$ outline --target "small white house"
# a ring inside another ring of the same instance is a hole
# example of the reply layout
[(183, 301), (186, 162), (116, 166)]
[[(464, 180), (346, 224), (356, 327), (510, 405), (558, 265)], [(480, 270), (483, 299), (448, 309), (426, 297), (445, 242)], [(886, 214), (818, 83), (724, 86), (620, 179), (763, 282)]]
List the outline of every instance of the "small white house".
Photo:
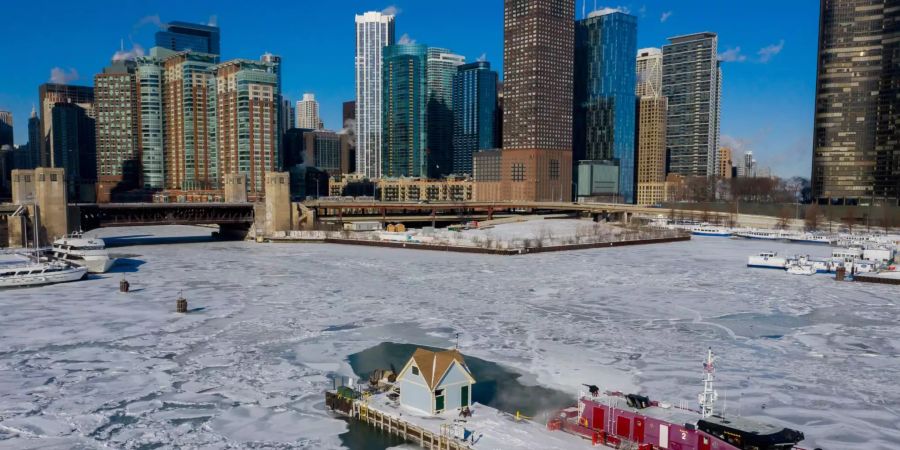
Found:
[(418, 348), (397, 376), (397, 384), (400, 389), (400, 405), (428, 414), (438, 414), (445, 411), (471, 406), (471, 388), (475, 381), (462, 356), (456, 349), (436, 352)]

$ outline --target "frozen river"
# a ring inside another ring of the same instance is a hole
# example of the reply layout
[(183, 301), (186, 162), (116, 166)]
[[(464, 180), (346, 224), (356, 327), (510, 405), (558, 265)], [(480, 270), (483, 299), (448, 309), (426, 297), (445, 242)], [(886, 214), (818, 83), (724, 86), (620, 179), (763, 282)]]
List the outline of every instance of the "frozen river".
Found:
[[(703, 353), (709, 345), (719, 354), (720, 406), (727, 402), (726, 413), (770, 420), (806, 432), (804, 447), (831, 449), (900, 449), (900, 357), (900, 287), (834, 281), (825, 276), (805, 277), (745, 268), (747, 255), (763, 250), (826, 255), (825, 247), (699, 237), (691, 242), (509, 257), (313, 244), (259, 244), (244, 242), (214, 242), (123, 247), (112, 251), (131, 254), (121, 267), (135, 291), (127, 295), (116, 293), (121, 274), (108, 274), (78, 283), (0, 292), (0, 448), (339, 448), (347, 424), (325, 413), (322, 393), (330, 373), (352, 374), (345, 357), (384, 341), (452, 346), (457, 332), (462, 352), (523, 371), (522, 381), (576, 393), (583, 382), (609, 389), (640, 391), (655, 399), (696, 404)], [(102, 230), (103, 235), (207, 234), (209, 229), (162, 228)], [(180, 291), (198, 311), (184, 316), (173, 312)]]

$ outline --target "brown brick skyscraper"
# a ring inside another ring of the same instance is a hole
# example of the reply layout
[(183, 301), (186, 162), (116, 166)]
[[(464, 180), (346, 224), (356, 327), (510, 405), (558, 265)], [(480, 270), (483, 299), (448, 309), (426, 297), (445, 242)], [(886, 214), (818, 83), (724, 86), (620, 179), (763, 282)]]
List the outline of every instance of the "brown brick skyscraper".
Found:
[(572, 110), (575, 1), (571, 0), (504, 0), (504, 92), (502, 177), (502, 194), (507, 200), (568, 201), (571, 197), (572, 163)]

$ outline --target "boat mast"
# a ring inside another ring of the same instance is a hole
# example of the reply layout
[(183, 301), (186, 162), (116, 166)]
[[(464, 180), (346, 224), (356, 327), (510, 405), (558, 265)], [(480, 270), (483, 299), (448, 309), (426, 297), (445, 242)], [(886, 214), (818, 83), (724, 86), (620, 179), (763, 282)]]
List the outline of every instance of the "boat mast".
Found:
[(712, 416), (714, 412), (714, 406), (717, 399), (717, 392), (713, 389), (714, 375), (714, 362), (715, 359), (710, 346), (706, 360), (703, 362), (704, 372), (703, 380), (704, 384), (704, 388), (702, 393), (698, 395), (699, 405), (700, 403), (702, 417), (706, 418)]

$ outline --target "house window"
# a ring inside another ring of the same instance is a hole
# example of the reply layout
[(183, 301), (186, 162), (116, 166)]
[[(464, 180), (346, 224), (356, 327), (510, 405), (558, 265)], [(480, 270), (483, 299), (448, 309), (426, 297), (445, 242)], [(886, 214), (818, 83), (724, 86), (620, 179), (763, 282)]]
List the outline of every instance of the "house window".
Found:
[(413, 365), (412, 370), (413, 375), (419, 375), (419, 369)]
[(511, 167), (511, 175), (512, 181), (525, 181), (525, 167), (524, 163), (514, 163)]

